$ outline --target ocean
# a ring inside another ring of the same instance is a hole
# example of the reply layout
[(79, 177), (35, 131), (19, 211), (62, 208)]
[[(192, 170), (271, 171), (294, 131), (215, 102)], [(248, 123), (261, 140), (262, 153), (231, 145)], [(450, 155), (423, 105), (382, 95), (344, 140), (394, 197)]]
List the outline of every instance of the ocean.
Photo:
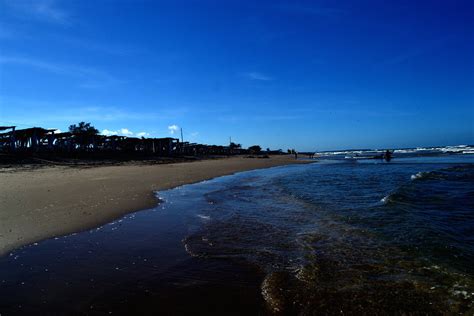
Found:
[(395, 152), (393, 160), (368, 159), (375, 151), (345, 151), (324, 153), (312, 164), (294, 165), (244, 172), (156, 193), (161, 202), (153, 209), (137, 212), (95, 229), (44, 241), (18, 249), (0, 259), (0, 311), (2, 315), (29, 313), (40, 310), (51, 313), (102, 314), (120, 314), (161, 312), (165, 314), (189, 313), (262, 314), (474, 314), (474, 156), (464, 147), (452, 150), (418, 149)]

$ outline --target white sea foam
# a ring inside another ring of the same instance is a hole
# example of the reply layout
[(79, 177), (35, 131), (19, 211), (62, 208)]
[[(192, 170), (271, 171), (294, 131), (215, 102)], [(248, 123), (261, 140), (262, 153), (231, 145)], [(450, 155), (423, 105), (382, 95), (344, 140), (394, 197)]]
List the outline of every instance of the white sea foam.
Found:
[(411, 180), (414, 180), (419, 179), (423, 177), (428, 173), (425, 172), (419, 172), (413, 175), (411, 175)]
[(394, 153), (413, 153), (419, 151), (418, 147), (417, 149), (398, 149), (394, 150)]
[[(452, 145), (450, 146), (427, 147), (405, 148), (395, 149), (393, 153), (400, 154), (420, 153), (427, 152), (452, 153), (463, 153), (474, 154), (474, 147), (466, 145)], [(347, 156), (360, 155), (374, 155), (379, 154), (385, 152), (385, 150), (377, 149), (371, 150), (351, 150), (343, 151), (321, 152), (317, 153), (321, 156), (326, 156), (343, 155)]]
[(210, 216), (203, 215), (201, 214), (197, 214), (197, 218), (198, 217), (204, 220), (210, 220)]

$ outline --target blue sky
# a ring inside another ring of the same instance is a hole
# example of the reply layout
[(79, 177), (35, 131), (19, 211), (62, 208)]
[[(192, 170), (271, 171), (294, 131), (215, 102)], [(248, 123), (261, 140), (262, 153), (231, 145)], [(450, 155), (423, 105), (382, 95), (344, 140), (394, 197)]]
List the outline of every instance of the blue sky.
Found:
[(247, 147), (254, 144), (277, 149), (320, 150), (344, 148), (383, 148), (474, 143), (474, 1), (233, 1), (49, 0), (0, 0), (0, 125), (13, 124), (22, 127), (39, 126), (64, 130), (71, 124), (82, 120), (90, 122), (102, 132), (138, 136), (168, 137), (183, 128), (185, 140), (214, 144), (227, 144), (229, 137)]

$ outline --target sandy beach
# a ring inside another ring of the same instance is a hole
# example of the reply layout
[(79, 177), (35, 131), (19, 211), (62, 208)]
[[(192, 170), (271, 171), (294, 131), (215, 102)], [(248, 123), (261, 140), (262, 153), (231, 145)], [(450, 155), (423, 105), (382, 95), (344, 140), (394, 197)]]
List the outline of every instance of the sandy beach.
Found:
[(15, 170), (7, 169), (0, 173), (0, 256), (17, 247), (51, 237), (83, 230), (97, 226), (127, 213), (154, 207), (157, 202), (154, 191), (163, 190), (237, 172), (295, 163), (304, 163), (304, 161), (295, 161), (292, 156), (272, 156), (268, 159), (256, 159), (239, 157), (191, 162), (159, 165), (132, 165), (93, 167), (94, 168), (48, 167), (32, 170)]

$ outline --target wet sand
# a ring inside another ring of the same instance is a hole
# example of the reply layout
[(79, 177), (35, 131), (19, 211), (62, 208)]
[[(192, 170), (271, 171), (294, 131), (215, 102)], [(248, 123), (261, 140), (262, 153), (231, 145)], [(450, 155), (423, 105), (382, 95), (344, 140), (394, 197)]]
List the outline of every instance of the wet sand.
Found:
[(304, 163), (304, 161), (295, 161), (292, 156), (273, 156), (268, 159), (262, 159), (238, 157), (182, 163), (157, 165), (133, 165), (86, 168), (50, 167), (33, 170), (9, 170), (0, 172), (0, 256), (17, 247), (55, 236), (62, 235), (94, 227), (131, 212), (154, 207), (157, 202), (154, 191), (169, 189), (178, 186), (205, 180), (242, 171), (296, 163)]

